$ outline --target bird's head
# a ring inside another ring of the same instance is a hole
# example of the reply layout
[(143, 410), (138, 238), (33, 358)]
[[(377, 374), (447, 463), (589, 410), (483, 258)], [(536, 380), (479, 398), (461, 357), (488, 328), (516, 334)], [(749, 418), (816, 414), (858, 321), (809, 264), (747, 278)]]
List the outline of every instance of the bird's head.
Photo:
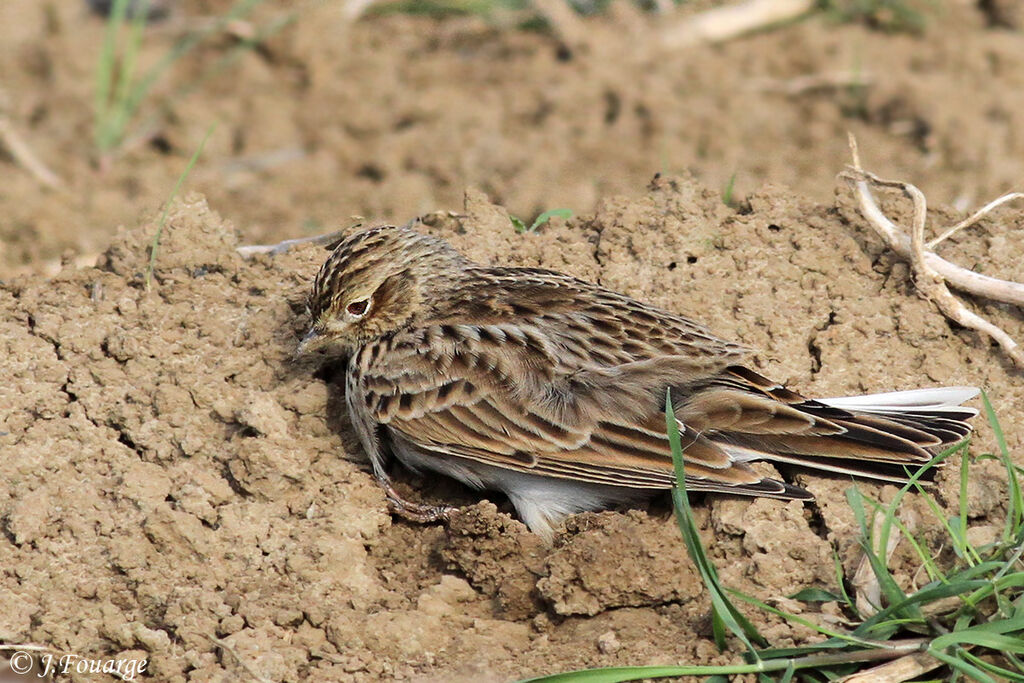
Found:
[(309, 300), (311, 326), (297, 350), (302, 353), (330, 345), (350, 350), (413, 324), (429, 315), (449, 284), (456, 279), (466, 260), (442, 240), (424, 235), (406, 227), (378, 226), (351, 234), (337, 246), (317, 274)]

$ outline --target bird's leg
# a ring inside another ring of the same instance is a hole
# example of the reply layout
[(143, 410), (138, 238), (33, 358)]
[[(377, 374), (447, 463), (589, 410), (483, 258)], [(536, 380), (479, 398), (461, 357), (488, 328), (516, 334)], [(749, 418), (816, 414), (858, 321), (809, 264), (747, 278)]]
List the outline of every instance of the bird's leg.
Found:
[(438, 506), (413, 503), (402, 498), (387, 476), (375, 476), (376, 480), (383, 489), (387, 499), (389, 511), (407, 520), (419, 523), (430, 523), (440, 521), (447, 521), (449, 517), (457, 508), (449, 506)]

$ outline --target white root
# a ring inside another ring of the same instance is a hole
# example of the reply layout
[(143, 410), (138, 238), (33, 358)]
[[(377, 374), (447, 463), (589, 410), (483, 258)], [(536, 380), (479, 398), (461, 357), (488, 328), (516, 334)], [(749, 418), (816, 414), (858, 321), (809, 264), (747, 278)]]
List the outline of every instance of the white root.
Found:
[[(1024, 349), (1003, 330), (969, 309), (951, 293), (948, 286), (987, 299), (1024, 307), (1024, 284), (981, 275), (945, 260), (932, 251), (933, 247), (956, 232), (975, 223), (1000, 205), (1024, 196), (1020, 193), (1011, 193), (995, 200), (930, 242), (924, 243), (927, 203), (921, 190), (908, 183), (881, 179), (861, 167), (855, 139), (850, 134), (850, 144), (853, 161), (852, 168), (840, 175), (851, 185), (863, 215), (889, 248), (910, 264), (919, 293), (933, 302), (946, 317), (964, 327), (975, 330), (995, 340), (1019, 367), (1024, 368)], [(871, 192), (871, 187), (899, 189), (914, 202), (914, 214), (910, 235), (884, 215)]]

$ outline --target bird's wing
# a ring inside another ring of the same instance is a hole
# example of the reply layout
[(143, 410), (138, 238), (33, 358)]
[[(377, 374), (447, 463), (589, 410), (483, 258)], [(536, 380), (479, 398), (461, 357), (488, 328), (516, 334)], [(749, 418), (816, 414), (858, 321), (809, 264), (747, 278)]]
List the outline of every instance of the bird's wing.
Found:
[[(521, 327), (458, 325), (440, 329), (425, 328), (389, 344), (386, 362), (368, 363), (361, 373), (360, 383), (363, 401), (373, 420), (384, 425), (420, 451), (469, 460), (496, 467), (554, 477), (634, 488), (663, 489), (671, 487), (675, 481), (663, 410), (666, 387), (691, 384), (718, 368), (688, 357), (668, 357), (607, 367), (559, 371), (558, 351), (540, 331)], [(706, 436), (681, 422), (688, 486), (694, 489), (783, 497), (807, 497), (800, 489), (762, 477)], [(756, 397), (742, 403), (735, 423), (757, 422), (773, 401)], [(802, 433), (813, 418), (792, 419), (792, 431)]]
[[(978, 411), (959, 405), (977, 393), (976, 389), (965, 387), (897, 392), (871, 396), (816, 400), (806, 398), (743, 367), (732, 366), (707, 381), (704, 387), (692, 392), (677, 412), (677, 416), (692, 428), (714, 433), (713, 440), (735, 460), (785, 463), (818, 470), (895, 482), (907, 482), (907, 468), (914, 469), (930, 461), (939, 447), (960, 441), (971, 432), (969, 421)], [(765, 406), (764, 420), (758, 423), (755, 411), (737, 409), (737, 403), (753, 403)]]

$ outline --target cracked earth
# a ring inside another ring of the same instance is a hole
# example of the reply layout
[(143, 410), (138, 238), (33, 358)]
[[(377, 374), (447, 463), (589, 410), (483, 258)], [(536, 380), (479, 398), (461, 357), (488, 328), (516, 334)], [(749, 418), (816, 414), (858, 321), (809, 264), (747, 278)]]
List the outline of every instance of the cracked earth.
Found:
[[(42, 643), (85, 656), (147, 657), (158, 680), (213, 680), (241, 668), (212, 639), (228, 644), (251, 667), (271, 680), (497, 680), (588, 666), (725, 661), (708, 639), (707, 602), (672, 521), (666, 499), (642, 509), (575, 516), (550, 549), (526, 531), (500, 497), (468, 491), (451, 482), (397, 473), (400, 488), (410, 497), (465, 506), (448, 527), (411, 525), (391, 519), (345, 417), (336, 363), (292, 360), (304, 324), (304, 296), (326, 252), (315, 245), (246, 260), (237, 255), (238, 232), (195, 194), (173, 207), (160, 245), (151, 292), (143, 286), (153, 222), (120, 231), (94, 268), (65, 267), (55, 278), (19, 277), (0, 284), (5, 368), (0, 388), (0, 439), (5, 475), (0, 483), (0, 641)], [(1021, 452), (1020, 378), (983, 339), (950, 326), (914, 292), (905, 268), (888, 257), (845, 199), (824, 206), (769, 188), (733, 209), (692, 178), (659, 178), (629, 197), (605, 198), (593, 213), (522, 235), (513, 232), (507, 211), (472, 189), (454, 213), (428, 214), (421, 225), (481, 262), (556, 268), (704, 320), (718, 333), (755, 347), (755, 368), (809, 395), (836, 395), (940, 384), (975, 384), (990, 390), (1014, 451)], [(857, 561), (855, 524), (843, 497), (849, 481), (789, 474), (818, 497), (815, 503), (696, 497), (696, 518), (725, 584), (767, 600), (811, 586), (834, 588), (833, 550), (851, 573)], [(1004, 515), (1004, 475), (992, 461), (973, 466), (969, 508), (976, 535), (991, 532)], [(1024, 279), (1024, 257), (983, 226), (947, 247), (963, 258), (984, 260), (1003, 276)], [(779, 647), (807, 641), (811, 632), (762, 614), (751, 615), (761, 630)], [(927, 539), (939, 531), (922, 500), (912, 499), (901, 515)], [(957, 465), (941, 472), (936, 493), (943, 504), (955, 504)], [(901, 582), (915, 581), (914, 557), (902, 545), (891, 562)], [(995, 321), (1022, 336), (1024, 325), (1014, 312), (981, 304)], [(792, 604), (810, 619), (828, 619), (836, 607)], [(975, 452), (993, 449), (991, 432), (981, 424)], [(885, 500), (896, 490), (863, 483), (866, 494)]]

